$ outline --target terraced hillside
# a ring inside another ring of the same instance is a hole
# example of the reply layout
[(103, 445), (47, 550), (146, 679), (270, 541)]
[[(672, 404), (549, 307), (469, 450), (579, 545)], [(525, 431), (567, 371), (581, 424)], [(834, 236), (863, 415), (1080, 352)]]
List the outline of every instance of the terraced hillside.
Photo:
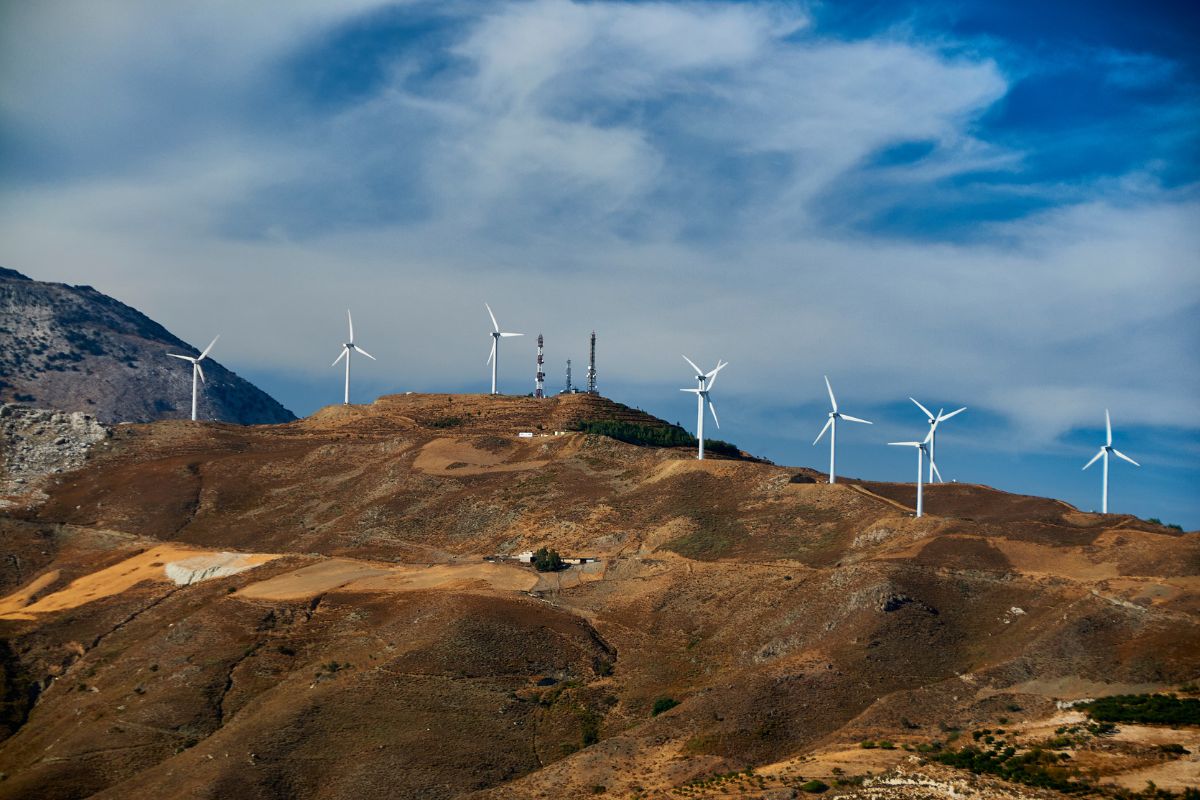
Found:
[[(641, 447), (569, 431), (580, 420), (660, 421), (596, 396), (574, 395), (546, 399), (406, 394), (365, 406), (335, 407), (290, 424), (255, 427), (169, 422), (120, 427), (90, 449), (83, 468), (47, 478), (42, 495), (14, 496), (0, 533), (6, 545), (0, 576), (4, 708), (0, 797), (496, 797), (792, 797), (815, 778), (842, 794), (868, 796), (1042, 796), (1052, 792), (970, 774), (929, 756), (982, 729), (1045, 738), (1087, 721), (1062, 702), (1102, 694), (1171, 690), (1200, 678), (1200, 537), (1119, 515), (1085, 514), (1063, 503), (963, 485), (929, 487), (926, 518), (913, 519), (906, 485), (802, 482), (820, 473), (739, 459), (694, 460), (690, 449)], [(1066, 750), (1102, 784), (1124, 781), (1181, 792), (1197, 763), (1200, 732), (1147, 733), (1131, 725), (1104, 738), (1081, 732)], [(601, 559), (553, 574), (489, 557), (542, 547)]]

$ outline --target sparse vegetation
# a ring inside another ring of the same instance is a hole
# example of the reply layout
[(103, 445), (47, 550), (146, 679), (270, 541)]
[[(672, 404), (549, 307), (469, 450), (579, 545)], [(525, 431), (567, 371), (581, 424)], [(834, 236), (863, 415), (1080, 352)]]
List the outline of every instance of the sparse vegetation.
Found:
[[(660, 447), (696, 446), (698, 439), (677, 425), (654, 426), (609, 420), (582, 421), (577, 424), (575, 429), (585, 433), (605, 436), (634, 445)], [(733, 444), (719, 440), (705, 438), (705, 448), (707, 452), (735, 457), (740, 456), (740, 450)]]
[(1142, 694), (1138, 695), (1118, 695), (1102, 698), (1077, 706), (1095, 721), (1109, 724), (1118, 722), (1175, 725), (1200, 725), (1200, 699), (1190, 698), (1179, 698), (1173, 694)]
[(651, 716), (657, 716), (679, 705), (680, 702), (668, 696), (660, 696), (654, 700), (651, 712)]
[(801, 790), (810, 793), (822, 793), (828, 790), (830, 786), (818, 779), (814, 779), (806, 782), (799, 787)]
[(446, 416), (431, 420), (426, 423), (427, 427), (438, 429), (447, 429), (461, 426), (464, 422), (463, 417), (453, 416)]

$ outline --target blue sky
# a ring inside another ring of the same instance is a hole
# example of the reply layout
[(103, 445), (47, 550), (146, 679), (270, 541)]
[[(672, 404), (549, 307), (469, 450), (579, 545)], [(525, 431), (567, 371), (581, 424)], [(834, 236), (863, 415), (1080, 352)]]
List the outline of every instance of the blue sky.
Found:
[(840, 436), (841, 472), (878, 479), (909, 480), (911, 455), (881, 443), (921, 432), (924, 422), (908, 399), (971, 410), (946, 425), (938, 459), (946, 476), (1098, 506), (1100, 475), (1079, 470), (1101, 442), (1104, 408), (1112, 409), (1119, 447), (1144, 467), (1114, 466), (1111, 508), (1200, 528), (1200, 68), (1194, 3), (811, 3), (410, 2), (90, 3), (0, 5), (0, 263), (40, 279), (90, 284), (138, 307), (194, 343), (223, 333), (217, 357), (302, 414), (340, 398), (339, 372), (329, 367), (343, 338), (344, 308), (354, 308), (360, 342), (381, 360), (356, 369), (355, 398), (402, 390), (481, 391), (488, 385), (486, 299), (506, 326), (531, 335), (504, 343), (501, 386), (512, 393), (531, 390), (534, 333), (545, 332), (552, 386), (568, 357), (583, 362), (589, 330), (599, 331), (601, 389), (615, 398), (693, 427), (683, 352), (702, 363), (730, 360), (716, 395), (725, 438), (782, 463), (825, 466), (828, 451), (810, 446), (825, 414), (822, 374), (829, 374), (847, 410), (878, 422)]

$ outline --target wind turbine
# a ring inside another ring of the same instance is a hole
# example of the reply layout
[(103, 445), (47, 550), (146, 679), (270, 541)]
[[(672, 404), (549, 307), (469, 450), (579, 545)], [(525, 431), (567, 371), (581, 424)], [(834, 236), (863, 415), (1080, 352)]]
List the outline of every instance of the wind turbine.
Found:
[(698, 418), (697, 427), (698, 449), (698, 459), (704, 459), (704, 437), (703, 433), (704, 421), (704, 411), (706, 403), (719, 430), (719, 421), (714, 406), (709, 398), (709, 392), (715, 382), (715, 377), (728, 363), (720, 360), (714, 369), (706, 373), (701, 370), (695, 363), (686, 356), (682, 356), (695, 371), (698, 385), (695, 389), (681, 389), (681, 391), (697, 394), (698, 402)]
[(911, 441), (907, 442), (892, 442), (887, 444), (894, 446), (911, 446), (917, 449), (918, 460), (917, 465), (917, 485), (916, 508), (916, 517), (923, 517), (923, 460), (925, 455), (930, 454), (930, 469), (932, 482), (932, 475), (936, 475), (941, 482), (941, 476), (929, 450), (929, 446), (933, 436), (932, 428), (924, 440), (920, 442)]
[(352, 351), (357, 352), (373, 360), (378, 360), (354, 343), (354, 334), (352, 318), (349, 308), (347, 312), (349, 327), (349, 341), (343, 344), (341, 353), (331, 366), (336, 366), (344, 357), (345, 361), (345, 377), (344, 404), (349, 405), (350, 370), (351, 366), (351, 357)]
[(813, 443), (815, 447), (827, 430), (831, 430), (830, 455), (829, 484), (835, 483), (835, 453), (837, 422), (839, 418), (852, 422), (867, 424), (874, 424), (869, 421), (840, 413), (834, 394), (827, 376), (825, 376), (825, 381), (831, 402), (832, 409), (828, 416), (828, 420)]
[(1083, 468), (1085, 470), (1103, 456), (1103, 479), (1102, 502), (1102, 513), (1107, 514), (1109, 459), (1110, 453), (1136, 466), (1141, 467), (1138, 463), (1124, 454), (1112, 447), (1112, 428), (1108, 408), (1105, 412), (1106, 420), (1106, 443), (1102, 445), (1097, 453)]
[[(914, 398), (909, 398), (926, 416), (930, 427), (929, 450), (930, 461), (929, 482), (933, 484), (934, 476), (934, 466), (936, 439), (936, 429), (939, 424), (965, 411), (967, 407), (962, 407), (948, 414), (943, 413), (944, 409), (940, 409), (936, 416)], [(939, 473), (938, 478), (941, 483), (941, 478)]]
[(200, 382), (205, 382), (203, 371), (199, 363), (207, 357), (209, 353), (219, 338), (219, 333), (202, 352), (198, 357), (194, 357), (169, 353), (168, 356), (191, 362), (193, 367), (191, 420), (196, 422), (197, 416), (197, 410), (198, 388), (197, 377)]
[(501, 338), (523, 336), (523, 333), (502, 332), (489, 305), (485, 301), (485, 306), (487, 309), (493, 325), (491, 352), (487, 361), (492, 365), (492, 373), (491, 394), (497, 394), (498, 343)]

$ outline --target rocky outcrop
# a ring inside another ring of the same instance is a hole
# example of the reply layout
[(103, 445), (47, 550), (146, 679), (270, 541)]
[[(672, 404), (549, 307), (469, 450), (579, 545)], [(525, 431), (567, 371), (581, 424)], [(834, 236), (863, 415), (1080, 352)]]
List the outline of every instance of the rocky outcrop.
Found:
[[(34, 281), (16, 271), (0, 268), (0, 400), (89, 414), (104, 423), (141, 422), (190, 416), (192, 370), (187, 363), (167, 357), (168, 352), (197, 356), (199, 352), (142, 313), (90, 287)], [(288, 422), (295, 416), (267, 394), (210, 358), (204, 364), (206, 378), (199, 404), (199, 418), (247, 424)]]
[(47, 476), (72, 470), (82, 466), (91, 447), (109, 435), (109, 430), (92, 416), (78, 412), (71, 413), (30, 408), (3, 403), (0, 407), (0, 508), (12, 503), (11, 497), (36, 493)]

